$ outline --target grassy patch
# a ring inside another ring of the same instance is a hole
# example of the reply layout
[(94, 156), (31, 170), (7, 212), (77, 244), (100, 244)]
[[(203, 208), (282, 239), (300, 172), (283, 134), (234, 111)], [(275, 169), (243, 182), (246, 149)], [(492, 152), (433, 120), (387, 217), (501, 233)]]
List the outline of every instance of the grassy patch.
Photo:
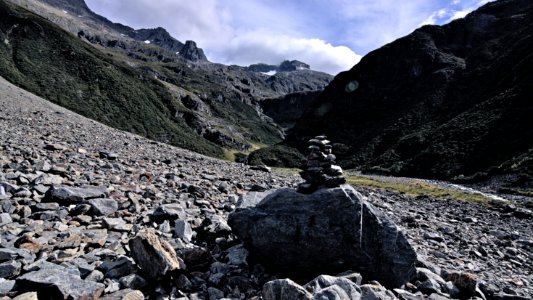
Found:
[(462, 201), (483, 203), (487, 203), (492, 199), (480, 194), (472, 193), (444, 188), (428, 182), (424, 182), (416, 180), (402, 179), (402, 182), (389, 182), (363, 176), (349, 175), (347, 178), (347, 183), (353, 185), (363, 187), (370, 188), (392, 192), (412, 197), (427, 197), (437, 199), (452, 199)]

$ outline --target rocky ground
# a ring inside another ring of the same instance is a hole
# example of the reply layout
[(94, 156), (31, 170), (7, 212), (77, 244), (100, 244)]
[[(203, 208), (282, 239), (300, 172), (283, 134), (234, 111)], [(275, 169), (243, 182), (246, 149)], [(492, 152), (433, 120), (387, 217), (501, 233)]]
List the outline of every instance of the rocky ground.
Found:
[[(260, 297), (263, 284), (277, 277), (258, 264), (246, 261), (247, 252), (232, 235), (226, 220), (241, 195), (281, 187), (296, 187), (301, 179), (252, 169), (248, 166), (217, 160), (112, 129), (63, 109), (15, 87), (0, 79), (0, 295), (7, 297), (31, 297), (26, 292), (39, 291), (39, 299), (54, 298), (88, 298), (101, 296), (108, 299), (214, 299), (227, 298), (240, 299)], [(378, 207), (385, 211), (403, 230), (418, 254), (420, 271), (417, 277), (403, 289), (381, 294), (381, 299), (422, 299), (431, 295), (432, 299), (446, 299), (445, 283), (439, 285), (445, 273), (461, 271), (475, 275), (480, 289), (488, 298), (527, 299), (533, 296), (533, 229), (531, 212), (510, 206), (499, 208), (478, 204), (440, 201), (424, 198), (413, 199), (366, 189), (358, 189)], [(161, 276), (145, 268), (141, 271), (136, 262), (143, 259), (132, 254), (132, 249), (144, 244), (132, 241), (137, 233), (152, 227), (161, 241), (166, 241), (177, 254), (177, 261), (171, 275)], [(439, 282), (436, 286), (424, 286), (421, 281), (429, 276), (425, 269)], [(274, 299), (270, 283), (266, 289), (265, 299)]]

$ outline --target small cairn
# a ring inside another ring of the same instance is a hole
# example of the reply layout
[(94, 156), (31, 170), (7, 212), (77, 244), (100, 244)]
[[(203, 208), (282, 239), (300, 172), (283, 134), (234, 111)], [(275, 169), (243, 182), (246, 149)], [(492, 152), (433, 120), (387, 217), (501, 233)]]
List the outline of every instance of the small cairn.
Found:
[(300, 173), (301, 177), (307, 182), (301, 183), (298, 187), (298, 192), (309, 194), (321, 188), (333, 188), (338, 187), (346, 182), (344, 177), (342, 168), (335, 164), (336, 157), (332, 153), (332, 147), (326, 136), (316, 136), (316, 137), (308, 141), (309, 147), (308, 146), (309, 154), (307, 157), (307, 162), (304, 168)]

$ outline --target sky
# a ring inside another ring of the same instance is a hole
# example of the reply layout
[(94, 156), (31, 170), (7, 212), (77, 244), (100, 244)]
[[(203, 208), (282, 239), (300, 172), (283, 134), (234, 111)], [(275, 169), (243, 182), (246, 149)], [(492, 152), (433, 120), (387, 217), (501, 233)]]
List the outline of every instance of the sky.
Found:
[(179, 41), (194, 40), (204, 51), (209, 60), (213, 62), (246, 66), (255, 63), (279, 64), (284, 60), (300, 60), (310, 65), (311, 69), (326, 72), (334, 75), (352, 67), (367, 53), (409, 33), (423, 25), (432, 24), (441, 25), (462, 17), (490, 0), (278, 0), (86, 0), (87, 5), (95, 12), (113, 21), (127, 25), (136, 29), (162, 27), (166, 29)]

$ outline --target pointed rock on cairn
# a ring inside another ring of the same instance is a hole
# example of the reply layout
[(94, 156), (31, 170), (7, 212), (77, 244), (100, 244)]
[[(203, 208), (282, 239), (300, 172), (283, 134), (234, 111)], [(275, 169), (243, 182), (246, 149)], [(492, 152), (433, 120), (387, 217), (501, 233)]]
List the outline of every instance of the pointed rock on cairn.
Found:
[(309, 147), (308, 146), (309, 153), (306, 165), (300, 175), (307, 182), (301, 183), (298, 187), (298, 192), (303, 193), (311, 193), (321, 188), (333, 188), (338, 187), (346, 182), (341, 166), (335, 165), (336, 156), (332, 154), (332, 147), (326, 136), (316, 136), (316, 137), (308, 141)]

